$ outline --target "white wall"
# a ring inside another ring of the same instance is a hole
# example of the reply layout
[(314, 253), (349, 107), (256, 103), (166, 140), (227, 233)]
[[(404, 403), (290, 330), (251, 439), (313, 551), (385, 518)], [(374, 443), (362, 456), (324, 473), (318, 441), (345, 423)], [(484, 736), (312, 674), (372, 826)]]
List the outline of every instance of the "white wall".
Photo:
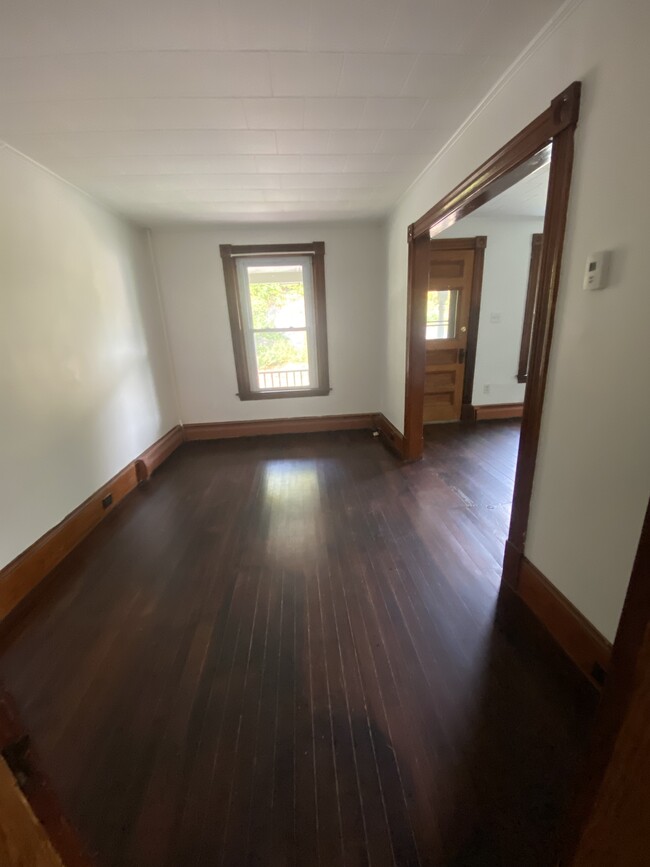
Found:
[[(358, 223), (342, 224), (306, 224), (298, 226), (222, 226), (162, 228), (154, 232), (153, 241), (179, 392), (182, 420), (187, 423), (310, 416), (378, 411), (382, 359), (384, 262), (383, 249), (384, 234), (380, 223)], [(329, 396), (248, 401), (239, 401), (219, 244), (303, 243), (313, 241), (325, 241), (326, 298), (331, 392)]]
[[(478, 405), (524, 402), (525, 385), (517, 383), (517, 375), (531, 254), (532, 234), (543, 232), (543, 218), (533, 218), (481, 215), (481, 208), (472, 215), (458, 222), (440, 234), (437, 238), (487, 236), (472, 403)], [(493, 316), (499, 316), (499, 322), (491, 321)]]
[(93, 201), (6, 147), (0, 147), (0, 488), (0, 567), (14, 558), (177, 422), (161, 315), (145, 233), (112, 216)]
[[(400, 201), (389, 220), (388, 340), (382, 410), (402, 430), (403, 420), (406, 311), (406, 227), (547, 106), (552, 98), (573, 80), (582, 79), (584, 88), (560, 292), (526, 551), (526, 555), (610, 640), (614, 636), (638, 541), (650, 485), (650, 392), (648, 388), (650, 300), (647, 266), (647, 156), (650, 151), (650, 114), (645, 110), (650, 69), (647, 35), (650, 31), (650, 4), (645, 0), (584, 0), (544, 36), (471, 122)], [(585, 293), (581, 286), (587, 254), (601, 249), (613, 250), (611, 286), (602, 292)]]

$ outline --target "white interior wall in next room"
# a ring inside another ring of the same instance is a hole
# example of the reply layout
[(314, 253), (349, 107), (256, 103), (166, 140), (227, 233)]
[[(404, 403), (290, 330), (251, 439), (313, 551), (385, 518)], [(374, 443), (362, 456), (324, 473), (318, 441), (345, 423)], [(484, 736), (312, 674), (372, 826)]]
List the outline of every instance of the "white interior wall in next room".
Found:
[[(375, 412), (378, 406), (383, 327), (384, 235), (382, 226), (374, 221), (280, 226), (219, 225), (155, 229), (153, 242), (179, 391), (182, 422), (195, 423)], [(239, 401), (233, 351), (219, 245), (301, 243), (324, 241), (328, 340), (331, 392), (329, 396)]]
[[(647, 265), (647, 156), (650, 151), (650, 115), (639, 108), (646, 105), (650, 63), (646, 37), (650, 29), (650, 4), (636, 0), (586, 0), (569, 6), (439, 157), (402, 198), (389, 219), (388, 307), (385, 382), (381, 409), (402, 430), (404, 413), (407, 253), (406, 228), (543, 110), (558, 93), (576, 79), (584, 83), (555, 328), (525, 554), (609, 640), (614, 638), (638, 542), (650, 488), (650, 392), (647, 384), (650, 356), (647, 328), (650, 317)], [(604, 249), (612, 252), (608, 289), (586, 293), (581, 286), (588, 254)]]
[(2, 495), (0, 522), (0, 568), (7, 563), (63, 518), (177, 422), (177, 416), (162, 319), (145, 232), (113, 216), (84, 195), (6, 147), (0, 146), (0, 403), (1, 411), (0, 488)]
[(516, 382), (531, 253), (532, 234), (543, 232), (543, 218), (480, 216), (480, 208), (476, 215), (465, 218), (440, 234), (437, 238), (487, 236), (472, 403), (476, 405), (484, 405), (523, 402), (526, 385)]

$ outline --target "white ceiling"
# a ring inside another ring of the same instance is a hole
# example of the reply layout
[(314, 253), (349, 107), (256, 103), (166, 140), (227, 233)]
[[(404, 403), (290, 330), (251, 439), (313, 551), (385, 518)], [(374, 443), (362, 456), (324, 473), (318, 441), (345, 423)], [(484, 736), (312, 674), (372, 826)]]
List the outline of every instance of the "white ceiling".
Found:
[(471, 216), (489, 217), (518, 217), (543, 218), (545, 213), (550, 164), (547, 163), (505, 191), (476, 210)]
[(529, 41), (559, 7), (562, 0), (110, 0), (1, 0), (0, 51), (0, 139), (144, 225), (167, 221), (296, 220), (382, 215), (430, 160)]

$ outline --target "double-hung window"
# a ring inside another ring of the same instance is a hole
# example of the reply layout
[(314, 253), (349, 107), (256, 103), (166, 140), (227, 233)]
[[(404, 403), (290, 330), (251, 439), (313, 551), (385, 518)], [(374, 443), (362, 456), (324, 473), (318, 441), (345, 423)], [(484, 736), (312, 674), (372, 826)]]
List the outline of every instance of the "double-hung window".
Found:
[(324, 243), (315, 242), (311, 244), (255, 246), (221, 245), (229, 313), (240, 400), (319, 395), (329, 394), (324, 275)]

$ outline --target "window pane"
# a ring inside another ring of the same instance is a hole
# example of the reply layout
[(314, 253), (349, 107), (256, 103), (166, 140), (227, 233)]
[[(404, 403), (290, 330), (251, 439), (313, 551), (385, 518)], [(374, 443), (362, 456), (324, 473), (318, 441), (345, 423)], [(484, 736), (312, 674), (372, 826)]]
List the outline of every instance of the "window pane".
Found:
[(253, 326), (254, 329), (277, 328), (305, 328), (306, 324), (303, 270), (302, 264), (284, 264), (276, 266), (271, 265), (251, 266), (247, 267)]
[(255, 332), (255, 348), (259, 385), (259, 389), (266, 389), (310, 387), (307, 338), (307, 334), (305, 330), (286, 332)]
[(455, 289), (441, 291), (433, 290), (428, 292), (427, 301), (426, 340), (455, 338), (456, 334), (456, 317), (458, 301), (460, 291)]

